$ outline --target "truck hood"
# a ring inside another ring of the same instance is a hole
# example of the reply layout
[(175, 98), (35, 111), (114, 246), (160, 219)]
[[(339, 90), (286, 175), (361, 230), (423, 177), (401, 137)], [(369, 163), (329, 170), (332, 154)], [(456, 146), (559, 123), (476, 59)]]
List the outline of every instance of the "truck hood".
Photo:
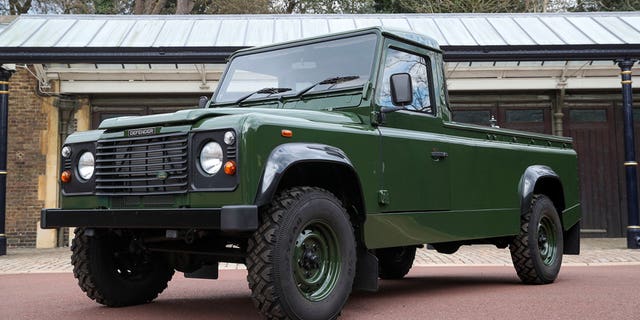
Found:
[(322, 111), (286, 109), (258, 108), (253, 107), (249, 108), (209, 108), (203, 109), (183, 110), (172, 113), (143, 116), (130, 116), (114, 118), (105, 120), (100, 124), (99, 129), (110, 130), (122, 128), (143, 127), (155, 125), (167, 125), (190, 124), (194, 123), (201, 119), (227, 115), (250, 114), (263, 114), (274, 115), (305, 119), (316, 122), (321, 122), (341, 124), (359, 124), (363, 122), (356, 114), (348, 112)]

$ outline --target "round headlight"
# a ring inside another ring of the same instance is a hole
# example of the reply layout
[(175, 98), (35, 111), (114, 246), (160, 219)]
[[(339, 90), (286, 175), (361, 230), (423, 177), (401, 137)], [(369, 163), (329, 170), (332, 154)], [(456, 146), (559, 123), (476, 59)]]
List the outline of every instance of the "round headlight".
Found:
[(61, 151), (61, 153), (62, 157), (67, 158), (71, 155), (71, 148), (68, 146), (64, 146)]
[(224, 135), (224, 141), (227, 145), (231, 145), (234, 144), (235, 140), (235, 133), (232, 131), (226, 131)]
[(202, 169), (208, 174), (213, 175), (217, 173), (222, 167), (223, 163), (223, 152), (221, 146), (216, 142), (207, 142), (202, 149), (200, 155), (200, 164)]
[(84, 152), (80, 157), (78, 163), (77, 170), (78, 168), (78, 173), (81, 178), (85, 180), (89, 180), (93, 176), (95, 168), (95, 162), (94, 155), (90, 152)]

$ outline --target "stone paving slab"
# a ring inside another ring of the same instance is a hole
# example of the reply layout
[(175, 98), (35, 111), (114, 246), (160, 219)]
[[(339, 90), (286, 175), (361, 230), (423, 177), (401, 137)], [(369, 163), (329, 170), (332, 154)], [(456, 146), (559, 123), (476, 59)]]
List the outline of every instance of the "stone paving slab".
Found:
[[(9, 248), (6, 256), (0, 256), (0, 274), (33, 273), (59, 273), (72, 272), (69, 248), (39, 249), (24, 248), (16, 249)], [(414, 263), (415, 266), (476, 266), (480, 265), (487, 266), (512, 266), (509, 249), (498, 249), (494, 246), (488, 245), (462, 246), (459, 251), (451, 255), (440, 254), (433, 250), (423, 249), (418, 249)], [(626, 249), (626, 238), (586, 238), (581, 241), (581, 254), (577, 256), (565, 255), (563, 259), (563, 265), (568, 266), (574, 265), (578, 266), (601, 265), (632, 264), (640, 265), (640, 250)], [(220, 269), (246, 269), (242, 264), (220, 263)]]

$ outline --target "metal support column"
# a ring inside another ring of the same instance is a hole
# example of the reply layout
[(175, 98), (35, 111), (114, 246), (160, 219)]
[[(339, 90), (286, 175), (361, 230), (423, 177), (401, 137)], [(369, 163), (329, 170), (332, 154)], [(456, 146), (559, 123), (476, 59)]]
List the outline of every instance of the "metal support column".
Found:
[(8, 111), (9, 89), (9, 80), (13, 72), (5, 69), (0, 66), (0, 256), (6, 255), (6, 250), (7, 244), (5, 232), (6, 206), (6, 193), (7, 161), (8, 121)]
[(635, 157), (635, 143), (634, 139), (632, 95), (632, 73), (631, 69), (636, 61), (632, 59), (617, 60), (621, 73), (621, 80), (623, 95), (624, 140), (625, 152), (625, 160), (624, 164), (626, 173), (627, 205), (628, 213), (627, 240), (627, 247), (631, 249), (640, 249), (640, 227), (638, 201), (637, 172), (637, 168), (638, 164)]

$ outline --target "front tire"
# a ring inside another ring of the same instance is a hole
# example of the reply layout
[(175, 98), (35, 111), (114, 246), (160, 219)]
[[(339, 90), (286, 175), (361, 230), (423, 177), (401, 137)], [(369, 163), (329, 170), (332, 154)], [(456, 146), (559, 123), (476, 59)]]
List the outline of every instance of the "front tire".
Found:
[(269, 319), (333, 319), (337, 318), (351, 291), (355, 273), (356, 259), (356, 246), (353, 228), (346, 210), (332, 193), (320, 188), (298, 187), (283, 191), (261, 215), (261, 225), (248, 242), (248, 256), (246, 261), (248, 272), (248, 283), (252, 292), (251, 296), (261, 315)]
[(153, 300), (166, 288), (174, 273), (173, 269), (159, 256), (145, 251), (132, 251), (131, 242), (132, 238), (124, 233), (118, 234), (112, 231), (101, 231), (95, 230), (92, 236), (87, 235), (84, 228), (76, 228), (71, 250), (74, 277), (78, 279), (78, 284), (88, 297), (101, 304), (111, 307), (119, 307), (147, 303)]
[(563, 231), (560, 219), (552, 201), (546, 195), (534, 195), (529, 208), (522, 216), (520, 233), (509, 246), (514, 266), (519, 277), (525, 284), (546, 284), (554, 282), (560, 270), (563, 252)]

